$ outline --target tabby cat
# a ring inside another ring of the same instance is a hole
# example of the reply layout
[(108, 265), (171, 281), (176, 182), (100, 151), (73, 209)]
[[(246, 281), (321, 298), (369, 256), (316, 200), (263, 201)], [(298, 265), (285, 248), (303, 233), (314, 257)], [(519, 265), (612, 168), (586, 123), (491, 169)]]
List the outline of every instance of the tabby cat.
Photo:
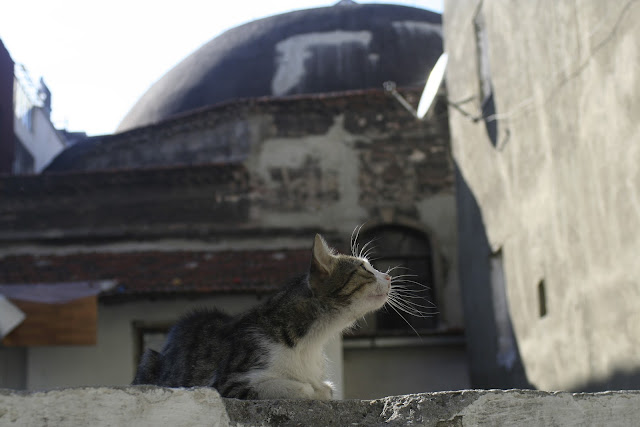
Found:
[(311, 263), (308, 273), (291, 283), (263, 304), (237, 316), (230, 316), (217, 310), (196, 311), (184, 317), (171, 329), (161, 353), (151, 350), (145, 351), (132, 384), (151, 384), (173, 387), (208, 386), (216, 388), (222, 396), (245, 399), (303, 398), (330, 399), (333, 392), (331, 384), (325, 380), (325, 358), (322, 347), (328, 340), (352, 325), (367, 313), (381, 308), (388, 300), (392, 280), (390, 276), (374, 269), (364, 256), (341, 255), (332, 250), (320, 235), (316, 235), (312, 250)]

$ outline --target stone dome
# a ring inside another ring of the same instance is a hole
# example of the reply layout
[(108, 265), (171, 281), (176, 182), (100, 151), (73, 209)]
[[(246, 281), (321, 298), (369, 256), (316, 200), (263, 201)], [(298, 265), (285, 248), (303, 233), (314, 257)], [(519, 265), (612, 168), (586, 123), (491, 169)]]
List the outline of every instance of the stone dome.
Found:
[(246, 98), (332, 92), (370, 88), (381, 88), (384, 81), (393, 80), (400, 86), (418, 86), (424, 84), (427, 74), (442, 51), (441, 16), (436, 13), (412, 7), (380, 4), (357, 4), (348, 0), (344, 0), (333, 6), (297, 11), (273, 16), (251, 22), (232, 29), (211, 40), (178, 64), (158, 81), (138, 100), (119, 125), (118, 132), (154, 123), (175, 115), (235, 98)]

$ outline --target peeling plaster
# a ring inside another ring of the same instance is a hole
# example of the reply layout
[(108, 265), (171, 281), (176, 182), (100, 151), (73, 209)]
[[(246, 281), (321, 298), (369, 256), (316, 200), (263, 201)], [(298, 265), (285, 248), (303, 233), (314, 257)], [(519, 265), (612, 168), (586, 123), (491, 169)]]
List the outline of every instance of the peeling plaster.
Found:
[(306, 73), (305, 62), (314, 55), (313, 49), (320, 47), (334, 47), (336, 51), (348, 55), (352, 50), (340, 45), (349, 44), (359, 45), (363, 48), (367, 48), (372, 40), (372, 33), (368, 31), (332, 31), (330, 32), (319, 32), (297, 35), (284, 40), (276, 44), (276, 70), (272, 82), (272, 94), (280, 96), (292, 93), (296, 86), (302, 83)]

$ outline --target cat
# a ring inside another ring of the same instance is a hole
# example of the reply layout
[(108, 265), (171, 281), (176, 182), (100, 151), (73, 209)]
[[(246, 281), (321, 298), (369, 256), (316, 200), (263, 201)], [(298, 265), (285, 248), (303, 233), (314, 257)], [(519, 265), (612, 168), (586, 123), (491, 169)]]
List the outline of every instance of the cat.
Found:
[(317, 233), (312, 247), (309, 273), (294, 280), (263, 304), (237, 316), (231, 316), (217, 310), (199, 310), (187, 315), (177, 322), (170, 331), (161, 353), (149, 349), (143, 354), (133, 384), (150, 384), (173, 387), (211, 386), (224, 397), (247, 399), (332, 399), (333, 387), (325, 378), (325, 358), (322, 347), (331, 338), (337, 336), (366, 314), (381, 308), (388, 301), (392, 280), (391, 276), (374, 269), (365, 256), (358, 256), (352, 245), (353, 256), (339, 254)]

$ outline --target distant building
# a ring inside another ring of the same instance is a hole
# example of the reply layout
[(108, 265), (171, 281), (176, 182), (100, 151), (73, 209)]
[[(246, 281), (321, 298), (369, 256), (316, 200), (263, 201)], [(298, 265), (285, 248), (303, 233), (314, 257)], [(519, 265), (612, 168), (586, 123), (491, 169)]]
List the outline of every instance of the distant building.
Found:
[[(51, 160), (65, 148), (65, 141), (52, 124), (50, 119), (51, 109), (51, 93), (41, 78), (37, 85), (33, 83), (26, 69), (21, 64), (14, 64), (8, 52), (0, 40), (0, 77), (2, 88), (0, 92), (0, 120), (3, 124), (0, 136), (0, 173), (19, 174), (39, 173), (46, 167)], [(9, 124), (9, 117), (13, 123)]]
[(51, 93), (41, 78), (37, 86), (32, 82), (25, 68), (20, 65), (16, 65), (14, 100), (15, 121), (14, 128), (16, 138), (15, 145), (13, 172), (17, 174), (32, 173), (40, 173), (56, 155), (60, 153), (65, 147), (65, 142), (52, 123), (50, 118), (51, 110)]

